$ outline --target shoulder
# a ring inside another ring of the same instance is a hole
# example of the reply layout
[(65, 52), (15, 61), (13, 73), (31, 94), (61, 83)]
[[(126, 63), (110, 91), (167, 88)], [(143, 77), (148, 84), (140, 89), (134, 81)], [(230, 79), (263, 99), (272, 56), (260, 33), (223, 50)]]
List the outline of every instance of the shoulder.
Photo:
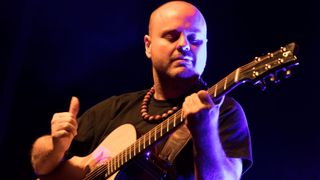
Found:
[(91, 110), (94, 109), (108, 108), (117, 106), (121, 106), (123, 104), (127, 104), (127, 103), (136, 101), (144, 97), (144, 96), (147, 91), (148, 90), (139, 90), (141, 91), (130, 92), (118, 95), (115, 95), (108, 98), (102, 101), (95, 105), (91, 108), (90, 108)]
[(144, 96), (144, 93), (148, 90), (140, 90), (142, 91), (131, 92), (112, 96), (96, 104), (90, 108), (85, 111), (78, 119), (79, 123), (79, 128), (81, 125), (85, 130), (83, 131), (88, 131), (88, 129), (94, 129), (102, 127), (108, 127), (108, 125), (119, 113), (123, 113), (127, 109), (126, 107), (136, 103), (138, 102), (141, 97), (141, 100)]
[(230, 111), (239, 110), (243, 111), (242, 107), (239, 102), (234, 99), (234, 98), (229, 96), (225, 96), (224, 102), (223, 103), (221, 107), (221, 110), (224, 111)]
[(81, 119), (98, 119), (111, 118), (115, 115), (116, 115), (119, 110), (123, 109), (123, 107), (124, 107), (137, 102), (142, 99), (147, 91), (148, 90), (140, 90), (142, 91), (130, 92), (118, 95), (115, 95), (101, 101), (85, 111), (80, 118)]
[(234, 98), (226, 95), (223, 103), (220, 109), (220, 120), (222, 121), (226, 121), (232, 123), (239, 124), (237, 123), (242, 123), (246, 124), (246, 116), (244, 111), (242, 107), (239, 102), (234, 99)]

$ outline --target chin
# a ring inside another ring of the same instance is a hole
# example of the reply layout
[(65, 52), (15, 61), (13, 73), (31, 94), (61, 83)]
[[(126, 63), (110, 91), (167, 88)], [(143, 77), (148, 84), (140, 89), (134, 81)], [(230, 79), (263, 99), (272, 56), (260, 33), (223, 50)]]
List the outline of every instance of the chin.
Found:
[(183, 79), (191, 79), (189, 78), (194, 79), (194, 78), (198, 79), (200, 75), (197, 73), (193, 71), (182, 71), (184, 72), (177, 73), (175, 77)]

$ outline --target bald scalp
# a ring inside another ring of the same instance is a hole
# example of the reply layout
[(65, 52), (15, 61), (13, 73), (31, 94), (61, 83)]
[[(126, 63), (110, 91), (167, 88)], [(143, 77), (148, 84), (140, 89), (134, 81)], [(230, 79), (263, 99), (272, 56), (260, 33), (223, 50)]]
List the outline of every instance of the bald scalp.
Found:
[(188, 14), (193, 16), (197, 16), (199, 20), (205, 27), (206, 30), (206, 23), (204, 18), (201, 12), (193, 5), (187, 2), (181, 1), (171, 1), (162, 5), (153, 11), (150, 16), (148, 29), (149, 33), (149, 35), (152, 35), (152, 31), (154, 24), (158, 22), (159, 19), (161, 19), (161, 17), (166, 15), (169, 14), (184, 12), (188, 12)]

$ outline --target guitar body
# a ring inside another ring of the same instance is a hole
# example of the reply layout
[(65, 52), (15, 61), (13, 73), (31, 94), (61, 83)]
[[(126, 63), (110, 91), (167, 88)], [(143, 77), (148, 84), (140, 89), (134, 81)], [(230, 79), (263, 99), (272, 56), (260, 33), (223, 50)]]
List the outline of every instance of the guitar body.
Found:
[[(88, 172), (85, 172), (81, 169), (85, 169), (82, 167), (90, 167), (91, 171), (96, 165), (91, 166), (95, 161), (95, 159), (101, 157), (102, 153), (106, 153), (108, 157), (112, 158), (135, 142), (137, 138), (136, 131), (133, 125), (129, 124), (124, 124), (117, 128), (108, 135), (102, 142), (92, 153), (87, 156), (83, 157), (75, 156), (63, 163), (55, 170), (51, 173), (47, 175), (40, 176), (39, 179), (44, 180), (79, 180), (84, 178)], [(111, 180), (115, 178), (118, 172), (109, 177), (108, 180)]]

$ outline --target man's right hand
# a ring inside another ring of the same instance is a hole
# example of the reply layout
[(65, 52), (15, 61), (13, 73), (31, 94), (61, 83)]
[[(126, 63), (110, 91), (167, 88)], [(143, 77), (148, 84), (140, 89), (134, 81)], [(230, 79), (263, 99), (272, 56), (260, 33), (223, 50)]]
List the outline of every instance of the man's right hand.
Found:
[(63, 152), (67, 151), (70, 146), (72, 140), (77, 134), (78, 123), (77, 122), (77, 115), (79, 111), (80, 105), (79, 101), (77, 97), (72, 97), (70, 104), (69, 111), (70, 112), (55, 113), (51, 121), (51, 134), (53, 142), (54, 147), (58, 150)]

